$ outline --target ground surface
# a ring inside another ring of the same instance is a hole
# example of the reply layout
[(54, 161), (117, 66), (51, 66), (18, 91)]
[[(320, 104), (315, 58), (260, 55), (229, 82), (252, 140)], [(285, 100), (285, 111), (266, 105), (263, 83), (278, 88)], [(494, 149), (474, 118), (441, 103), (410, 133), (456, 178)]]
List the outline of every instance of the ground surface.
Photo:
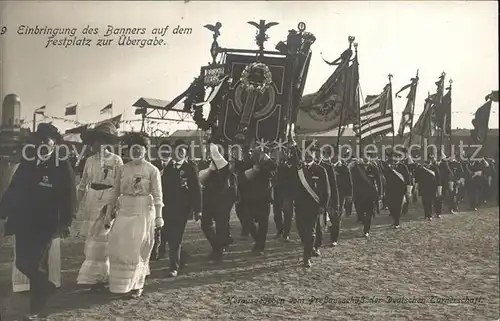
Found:
[[(189, 222), (185, 236), (185, 248), (192, 255), (184, 274), (175, 279), (165, 279), (167, 261), (152, 262), (152, 272), (142, 298), (131, 300), (117, 299), (108, 294), (90, 294), (75, 284), (76, 275), (83, 260), (83, 244), (75, 239), (66, 239), (62, 246), (63, 286), (51, 302), (51, 321), (78, 320), (102, 321), (107, 320), (295, 320), (368, 320), (372, 321), (427, 320), (499, 320), (499, 216), (498, 207), (481, 209), (478, 213), (463, 212), (457, 215), (446, 215), (440, 220), (424, 221), (420, 210), (414, 209), (405, 216), (401, 230), (389, 229), (390, 220), (386, 212), (376, 217), (369, 241), (360, 237), (361, 227), (352, 216), (344, 220), (340, 247), (323, 249), (321, 258), (315, 259), (310, 272), (299, 266), (301, 252), (296, 233), (292, 237), (296, 242), (286, 244), (272, 239), (274, 224), (270, 228), (265, 257), (252, 257), (249, 253), (252, 243), (238, 239), (240, 224), (234, 219), (232, 223), (232, 233), (236, 241), (227, 257), (227, 262), (220, 265), (211, 265), (205, 262), (209, 247), (197, 223)], [(27, 307), (26, 294), (12, 294), (10, 284), (12, 249), (5, 241), (0, 251), (0, 294), (2, 299), (3, 321), (19, 320), (17, 316)], [(454, 298), (481, 298), (477, 303), (432, 303), (432, 296)], [(393, 299), (417, 299), (418, 303), (388, 303), (389, 297)], [(366, 296), (364, 304), (351, 298)], [(334, 302), (334, 300), (350, 300), (350, 302)]]

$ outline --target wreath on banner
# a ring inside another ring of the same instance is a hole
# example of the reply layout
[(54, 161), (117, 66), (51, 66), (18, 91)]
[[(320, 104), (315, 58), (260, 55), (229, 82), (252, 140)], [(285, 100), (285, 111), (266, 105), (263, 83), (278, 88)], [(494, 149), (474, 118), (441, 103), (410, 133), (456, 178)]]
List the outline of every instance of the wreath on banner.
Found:
[(256, 90), (261, 93), (271, 86), (272, 82), (272, 74), (268, 66), (262, 63), (257, 62), (246, 66), (242, 72), (240, 78), (240, 82), (245, 90)]
[(206, 93), (203, 81), (203, 78), (199, 77), (194, 81), (192, 88), (185, 101), (185, 110), (193, 109), (193, 119), (199, 129), (206, 131), (210, 129), (215, 127), (216, 121), (218, 115), (219, 109), (219, 105), (221, 100), (221, 96), (217, 95), (214, 100), (210, 104), (210, 111), (208, 116), (206, 119), (203, 113), (203, 105), (196, 105), (203, 102), (205, 98), (205, 93)]

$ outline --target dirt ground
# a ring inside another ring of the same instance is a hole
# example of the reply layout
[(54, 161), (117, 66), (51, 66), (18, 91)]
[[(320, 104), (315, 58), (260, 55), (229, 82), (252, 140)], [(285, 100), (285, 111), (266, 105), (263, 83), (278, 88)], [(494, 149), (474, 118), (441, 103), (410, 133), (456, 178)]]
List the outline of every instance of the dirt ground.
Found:
[[(75, 238), (66, 239), (62, 246), (63, 286), (50, 303), (51, 316), (49, 320), (60, 321), (71, 320), (120, 321), (201, 320), (365, 320), (369, 321), (430, 320), (476, 320), (480, 321), (499, 320), (499, 214), (498, 207), (490, 207), (475, 213), (465, 212), (455, 215), (446, 215), (440, 220), (424, 221), (421, 210), (414, 209), (404, 216), (401, 230), (389, 229), (391, 221), (385, 211), (376, 217), (369, 241), (361, 238), (361, 225), (355, 223), (355, 216), (345, 218), (341, 236), (341, 242), (337, 248), (322, 248), (322, 257), (314, 259), (312, 269), (308, 270), (300, 267), (301, 250), (296, 232), (292, 235), (293, 243), (285, 243), (274, 240), (274, 224), (270, 224), (266, 254), (262, 257), (250, 256), (251, 242), (239, 239), (240, 226), (233, 214), (232, 234), (236, 241), (223, 264), (213, 265), (206, 262), (209, 246), (200, 229), (199, 223), (189, 222), (185, 236), (185, 248), (190, 254), (190, 259), (183, 274), (175, 279), (166, 278), (167, 261), (152, 262), (152, 273), (147, 282), (144, 295), (140, 299), (126, 300), (107, 294), (91, 294), (75, 284), (77, 272), (83, 260), (83, 243)], [(11, 274), (12, 248), (8, 241), (0, 250), (0, 294), (2, 302), (3, 321), (20, 320), (19, 316), (27, 307), (27, 295), (11, 293)]]

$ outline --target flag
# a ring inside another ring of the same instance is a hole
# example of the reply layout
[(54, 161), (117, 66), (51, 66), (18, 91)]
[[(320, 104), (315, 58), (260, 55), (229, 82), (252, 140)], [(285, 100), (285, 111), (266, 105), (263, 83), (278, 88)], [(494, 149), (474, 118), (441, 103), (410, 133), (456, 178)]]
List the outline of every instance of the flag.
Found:
[(451, 86), (445, 96), (443, 96), (441, 104), (436, 106), (436, 122), (437, 126), (442, 132), (444, 136), (451, 136)]
[[(350, 124), (356, 121), (359, 102), (358, 94), (359, 74), (359, 65), (356, 58), (349, 67), (349, 58), (345, 58), (316, 93), (310, 94), (303, 96), (299, 104), (296, 126), (297, 133), (301, 134), (325, 132), (336, 128)], [(341, 110), (343, 114), (341, 118)]]
[(409, 94), (407, 96), (407, 102), (404, 110), (403, 111), (402, 116), (399, 127), (398, 134), (401, 137), (403, 137), (403, 134), (406, 127), (412, 128), (413, 120), (413, 115), (415, 106), (416, 94), (417, 87), (419, 78), (418, 77), (418, 71), (417, 76), (411, 79), (411, 83), (406, 85), (398, 91), (395, 95), (397, 97), (401, 97), (397, 95), (406, 89), (410, 88)]
[(100, 110), (100, 114), (111, 113), (112, 113), (112, 103), (109, 104)]
[(367, 96), (365, 105), (360, 108), (360, 114), (359, 118), (361, 125), (359, 129), (359, 136), (361, 140), (371, 137), (384, 135), (394, 130), (393, 121), (392, 87), (391, 83), (388, 83), (381, 94), (377, 96)]
[(420, 136), (428, 138), (428, 137), (432, 136), (432, 124), (433, 126), (432, 109), (433, 107), (432, 100), (429, 95), (428, 98), (425, 100), (424, 109), (423, 111), (413, 128), (413, 132), (410, 134), (416, 134)]
[(474, 129), (470, 131), (472, 139), (477, 143), (483, 143), (486, 141), (488, 129), (488, 125), (490, 116), (492, 102), (493, 101), (489, 100), (475, 112), (475, 116), (472, 122)]
[(122, 115), (122, 114), (115, 116), (111, 118), (95, 123), (94, 126), (97, 126), (101, 124), (109, 122), (113, 123), (113, 125), (117, 128), (121, 127), (120, 126)]
[(44, 106), (42, 106), (35, 110), (35, 114), (45, 115), (44, 114), (46, 108), (45, 104)]
[(69, 116), (76, 115), (77, 113), (77, 106), (78, 106), (76, 103), (75, 105), (71, 105), (66, 107), (65, 110), (65, 116)]

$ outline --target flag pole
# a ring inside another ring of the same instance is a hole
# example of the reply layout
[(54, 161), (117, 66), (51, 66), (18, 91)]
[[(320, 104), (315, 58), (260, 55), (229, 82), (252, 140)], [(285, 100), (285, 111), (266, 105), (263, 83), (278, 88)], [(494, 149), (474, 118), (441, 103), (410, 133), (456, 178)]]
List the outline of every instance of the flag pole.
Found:
[[(414, 86), (415, 86), (412, 99), (413, 103), (411, 114), (410, 125), (410, 134), (409, 138), (408, 149), (411, 145), (412, 139), (412, 133), (414, 120), (414, 116), (416, 101), (416, 92), (418, 84), (419, 76), (418, 78), (419, 73), (419, 69), (417, 69), (416, 77), (414, 81), (415, 82)], [(410, 90), (413, 89), (412, 87)]]
[[(395, 140), (394, 121), (394, 109), (392, 103), (391, 105), (391, 111), (392, 129), (392, 146), (393, 148), (395, 144)], [(389, 93), (389, 98), (392, 102), (392, 83), (391, 79), (393, 78), (393, 75), (391, 74), (388, 75), (389, 84), (390, 88), (389, 89), (390, 95)]]
[(450, 105), (450, 113), (449, 115), (450, 119), (449, 121), (450, 125), (450, 129), (448, 141), (449, 149), (449, 155), (447, 156), (451, 156), (452, 150), (452, 124), (452, 117), (451, 106), (452, 100), (451, 102), (452, 86), (453, 81), (451, 78), (449, 81)]
[(33, 114), (33, 134), (36, 130), (36, 116), (37, 112), (35, 109), (35, 112)]

